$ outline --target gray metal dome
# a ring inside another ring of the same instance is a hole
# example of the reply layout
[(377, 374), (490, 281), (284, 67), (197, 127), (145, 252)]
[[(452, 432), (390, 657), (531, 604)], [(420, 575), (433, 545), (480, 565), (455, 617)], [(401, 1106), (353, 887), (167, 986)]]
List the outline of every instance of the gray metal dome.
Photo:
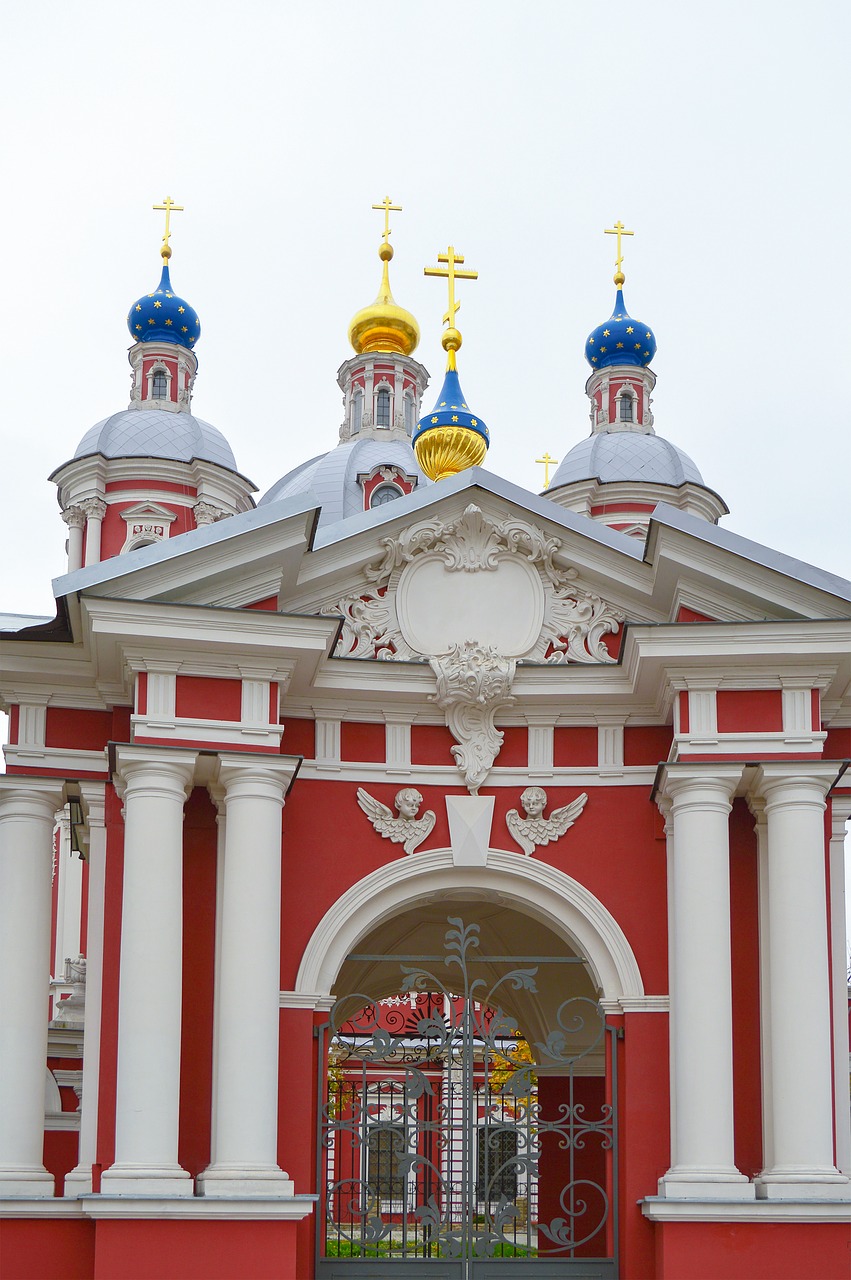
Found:
[(321, 506), (319, 525), (332, 524), (363, 511), (363, 493), (356, 476), (372, 471), (378, 465), (395, 466), (418, 478), (419, 485), (430, 483), (420, 469), (410, 443), (397, 440), (387, 442), (371, 438), (355, 439), (341, 444), (327, 453), (305, 462), (281, 478), (258, 502), (260, 506), (310, 491), (315, 494)]
[(211, 462), (234, 472), (238, 471), (234, 456), (224, 436), (212, 425), (185, 412), (177, 413), (159, 409), (129, 409), (114, 414), (94, 425), (83, 437), (74, 454), (75, 459), (100, 454), (108, 458), (151, 457), (186, 462), (197, 459)]
[(702, 476), (689, 455), (658, 435), (623, 431), (596, 433), (578, 444), (566, 454), (550, 483), (548, 492), (578, 481), (597, 478), (600, 482), (640, 481), (677, 487), (687, 482), (705, 486)]

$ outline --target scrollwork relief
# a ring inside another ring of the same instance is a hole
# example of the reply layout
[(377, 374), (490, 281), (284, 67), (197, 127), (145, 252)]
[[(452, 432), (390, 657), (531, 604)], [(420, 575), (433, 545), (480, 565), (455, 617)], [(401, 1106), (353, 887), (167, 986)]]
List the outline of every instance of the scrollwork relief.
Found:
[(515, 661), (499, 654), (492, 648), (472, 640), (453, 647), (449, 654), (430, 658), (430, 664), (437, 680), (437, 693), (430, 698), (445, 711), (447, 724), (458, 745), (451, 748), (451, 752), (470, 792), (475, 795), (487, 776), (501, 747), (504, 736), (495, 726), (495, 713), (515, 702), (511, 689), (516, 667)]

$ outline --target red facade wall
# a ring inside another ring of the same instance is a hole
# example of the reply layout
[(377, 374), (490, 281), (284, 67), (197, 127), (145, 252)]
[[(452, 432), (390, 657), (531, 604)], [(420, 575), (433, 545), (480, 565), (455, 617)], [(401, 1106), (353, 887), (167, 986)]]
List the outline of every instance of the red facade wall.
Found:
[[(101, 1220), (97, 1223), (94, 1280), (267, 1280), (298, 1280), (295, 1255), (296, 1223), (282, 1221), (171, 1220)], [(54, 1280), (47, 1275), (39, 1280)]]
[(95, 1273), (95, 1223), (88, 1219), (38, 1218), (34, 1219), (3, 1219), (0, 1223), (0, 1274), (4, 1280), (91, 1280)]
[(719, 733), (744, 732), (780, 732), (783, 728), (782, 705), (782, 691), (778, 690), (719, 690), (716, 695), (717, 725)]
[(596, 727), (557, 727), (554, 731), (553, 762), (556, 767), (577, 767), (586, 766), (596, 768), (598, 761), (598, 732)]
[(364, 723), (343, 721), (341, 725), (341, 759), (350, 761), (384, 763), (386, 756), (386, 738), (384, 723)]
[(315, 756), (315, 721), (311, 719), (285, 718), (281, 722), (284, 727), (281, 745), (282, 754), (299, 755), (312, 760)]
[(849, 1227), (841, 1223), (806, 1224), (764, 1223), (656, 1223), (656, 1280), (806, 1280), (847, 1280), (849, 1273)]
[(667, 724), (657, 726), (626, 726), (624, 730), (624, 762), (625, 766), (654, 765), (667, 760), (673, 740), (673, 728)]
[(68, 748), (76, 750), (102, 750), (110, 739), (113, 717), (110, 711), (89, 710), (78, 708), (66, 708), (49, 706), (46, 711), (45, 746), (53, 748)]
[(177, 675), (176, 682), (175, 714), (179, 718), (240, 721), (242, 689), (240, 680)]

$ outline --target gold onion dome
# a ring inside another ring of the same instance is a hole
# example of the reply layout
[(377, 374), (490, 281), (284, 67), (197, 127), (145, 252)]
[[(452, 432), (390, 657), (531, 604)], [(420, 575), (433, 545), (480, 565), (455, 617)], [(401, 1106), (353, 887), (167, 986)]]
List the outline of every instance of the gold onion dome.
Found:
[(394, 254), (393, 247), (385, 240), (380, 246), (378, 252), (383, 264), (382, 277), (378, 295), (373, 303), (357, 312), (350, 323), (348, 337), (356, 353), (387, 352), (410, 356), (418, 345), (420, 336), (419, 326), (413, 315), (395, 302), (391, 291), (389, 279), (389, 263)]

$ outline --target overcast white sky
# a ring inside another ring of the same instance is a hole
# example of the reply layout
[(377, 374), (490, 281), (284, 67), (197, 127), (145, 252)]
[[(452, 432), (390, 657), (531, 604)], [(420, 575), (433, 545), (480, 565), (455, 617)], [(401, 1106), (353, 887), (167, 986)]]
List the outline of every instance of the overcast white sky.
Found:
[(481, 278), (462, 288), (460, 374), (468, 401), (491, 426), (489, 469), (538, 490), (543, 479), (533, 460), (547, 449), (557, 458), (588, 434), (583, 339), (612, 309), (613, 238), (601, 233), (619, 217), (637, 234), (626, 242), (626, 304), (657, 333), (656, 430), (686, 450), (732, 509), (725, 526), (850, 578), (848, 479), (851, 454), (847, 272), (851, 170), (848, 162), (851, 8), (845, 0), (654, 1), (498, 0), (476, 3), (263, 0), (47, 3), (7, 5), (3, 16), (0, 157), (4, 277), (0, 329), (3, 376), (0, 610), (52, 614), (51, 577), (63, 571), (65, 534), (48, 473), (70, 457), (87, 428), (129, 401), (127, 307), (158, 280), (161, 216), (150, 209), (168, 193), (187, 210), (173, 218), (172, 283), (199, 310), (202, 326), (194, 410), (226, 433), (242, 470), (264, 491), (293, 464), (335, 445), (342, 412), (335, 371), (348, 354), (348, 319), (377, 292), (380, 216), (369, 208), (387, 193), (405, 209), (393, 218), (395, 298), (418, 316), (423, 336), (417, 355), (440, 384), (443, 287), (421, 271), (451, 241)]

